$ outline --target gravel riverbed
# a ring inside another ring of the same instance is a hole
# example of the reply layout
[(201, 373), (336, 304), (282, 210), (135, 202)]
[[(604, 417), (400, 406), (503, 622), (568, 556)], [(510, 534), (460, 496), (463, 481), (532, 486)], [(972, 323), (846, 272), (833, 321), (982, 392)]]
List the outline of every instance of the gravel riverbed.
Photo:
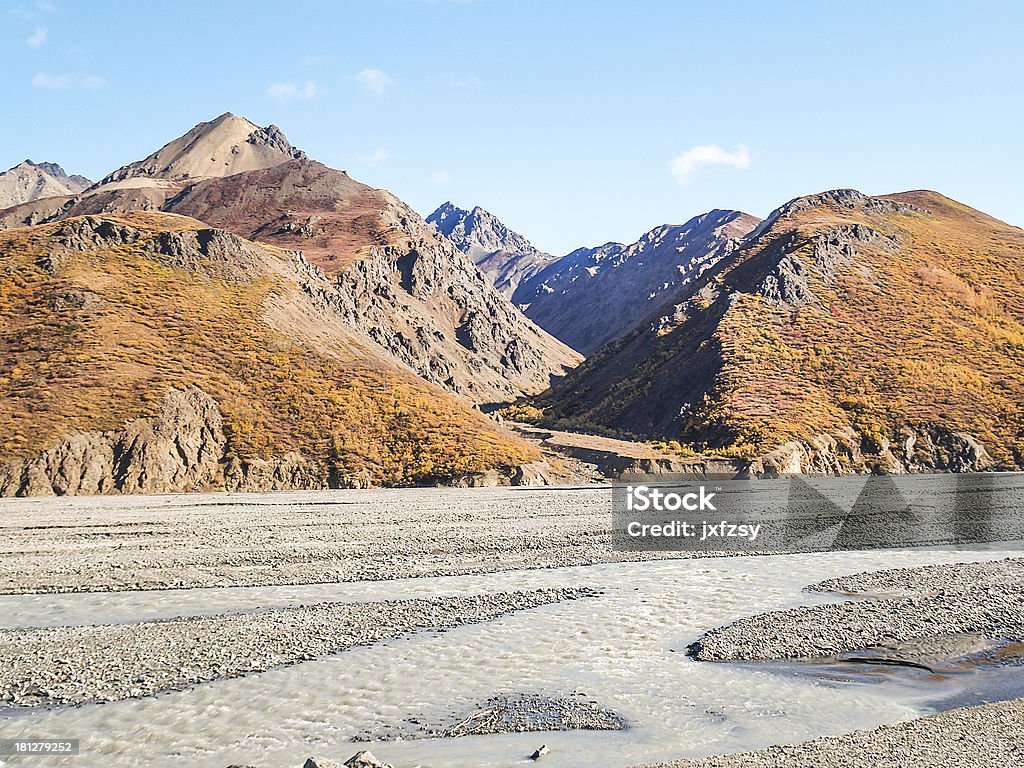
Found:
[(266, 670), (397, 637), (418, 630), (441, 631), (466, 624), (488, 621), (505, 614), (558, 602), (597, 595), (593, 590), (565, 588), (449, 598), (352, 603), (329, 603), (302, 607), (114, 625), (0, 630), (0, 706), (69, 705), (127, 699)]
[(0, 506), (0, 594), (82, 592), (312, 584), (483, 573), (525, 568), (543, 568), (686, 556), (690, 553), (636, 553), (612, 551), (609, 524), (611, 488), (523, 488), (481, 489), (404, 489), (261, 494), (210, 493), (198, 495), (4, 500)]

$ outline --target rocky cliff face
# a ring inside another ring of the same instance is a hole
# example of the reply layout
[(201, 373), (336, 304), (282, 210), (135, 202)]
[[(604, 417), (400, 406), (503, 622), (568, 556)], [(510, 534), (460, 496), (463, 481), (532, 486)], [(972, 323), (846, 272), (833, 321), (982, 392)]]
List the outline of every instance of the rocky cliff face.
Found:
[(136, 419), (117, 432), (86, 431), (66, 436), (55, 445), (29, 460), (8, 461), (0, 466), (0, 496), (72, 495), (114, 493), (161, 493), (208, 490), (217, 482), (226, 441), (222, 416), (215, 401), (199, 388), (193, 387), (184, 390), (170, 389), (157, 415), (149, 419)]
[[(469, 474), (496, 473), (514, 483), (517, 467), (537, 461), (538, 452), (457, 397), (413, 374), (368, 334), (346, 321), (337, 307), (353, 300), (339, 283), (296, 252), (258, 245), (190, 219), (159, 212), (84, 217), (0, 233), (0, 464), (0, 495), (165, 492), (220, 488), (246, 490), (294, 489), (441, 482)], [(412, 282), (435, 279), (413, 268)]]
[(581, 360), (575, 352), (535, 326), (491, 285), (466, 257), (407, 206), (388, 192), (368, 188), (341, 172), (307, 160), (294, 160), (271, 169), (193, 184), (167, 203), (164, 208), (233, 229), (253, 239), (301, 250), (330, 276), (336, 287), (324, 299), (352, 326), (362, 331), (421, 376), (477, 403), (506, 402), (527, 393), (539, 392)]
[(735, 211), (716, 210), (694, 218), (680, 226), (665, 225), (652, 230), (631, 246), (613, 242), (597, 248), (582, 248), (551, 264), (533, 277), (523, 281), (513, 295), (513, 300), (536, 323), (575, 349), (588, 355), (628, 331), (670, 298), (695, 281), (734, 251), (740, 239), (758, 223), (757, 218)]
[(25, 161), (0, 174), (0, 209), (48, 198), (72, 196), (79, 193), (92, 184), (89, 180), (79, 175), (70, 176), (56, 163), (35, 163), (30, 160)]
[(461, 251), (467, 255), (502, 294), (510, 299), (522, 282), (532, 277), (555, 261), (556, 257), (538, 250), (524, 237), (508, 228), (492, 214), (477, 206), (470, 210), (459, 208), (449, 201), (443, 204), (426, 218), (427, 223), (431, 224)]
[(721, 261), (621, 339), (609, 345), (537, 401), (553, 424), (677, 440), (695, 451), (762, 461), (764, 473), (791, 471), (963, 471), (1024, 466), (1024, 364), (1016, 351), (1024, 339), (1024, 270), (1019, 255), (1024, 247), (1024, 232), (932, 192), (913, 192), (871, 198), (853, 190), (837, 190), (796, 200), (779, 209), (740, 244), (729, 259)]

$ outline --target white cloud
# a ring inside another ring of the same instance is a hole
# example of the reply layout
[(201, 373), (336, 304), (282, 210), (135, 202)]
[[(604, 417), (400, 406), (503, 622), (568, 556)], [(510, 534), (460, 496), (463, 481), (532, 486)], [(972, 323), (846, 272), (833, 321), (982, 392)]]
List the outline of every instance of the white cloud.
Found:
[(380, 147), (370, 152), (354, 155), (351, 161), (355, 164), (367, 166), (376, 166), (385, 162), (391, 158), (391, 153), (386, 147)]
[(432, 178), (435, 183), (444, 185), (450, 183), (452, 179), (451, 174), (446, 170), (441, 170), (434, 174)]
[(366, 68), (348, 78), (358, 83), (363, 90), (378, 95), (383, 93), (394, 84), (394, 80), (385, 73), (379, 69), (373, 68)]
[(111, 84), (105, 79), (97, 75), (88, 74), (84, 75), (65, 73), (55, 75), (39, 72), (31, 80), (33, 87), (50, 90), (66, 90), (74, 88), (93, 91), (109, 88)]
[(69, 74), (51, 75), (44, 73), (37, 73), (32, 79), (32, 84), (34, 87), (54, 90), (61, 90), (70, 88), (73, 82), (73, 76)]
[(693, 176), (701, 167), (716, 165), (728, 165), (738, 169), (744, 169), (750, 166), (750, 155), (748, 149), (742, 145), (737, 145), (731, 153), (718, 145), (711, 144), (692, 147), (670, 161), (670, 170), (673, 176), (680, 185), (686, 185), (691, 181)]
[(26, 39), (26, 44), (32, 48), (37, 48), (43, 45), (46, 41), (48, 32), (46, 27), (38, 27), (34, 33)]
[(30, 22), (36, 19), (40, 13), (51, 13), (56, 10), (56, 6), (46, 0), (38, 0), (32, 8), (32, 4), (20, 3), (8, 10), (7, 14), (12, 17), (25, 22)]
[(326, 93), (324, 89), (312, 81), (306, 81), (301, 84), (290, 81), (286, 82), (277, 82), (270, 85), (266, 90), (267, 95), (279, 101), (311, 100)]

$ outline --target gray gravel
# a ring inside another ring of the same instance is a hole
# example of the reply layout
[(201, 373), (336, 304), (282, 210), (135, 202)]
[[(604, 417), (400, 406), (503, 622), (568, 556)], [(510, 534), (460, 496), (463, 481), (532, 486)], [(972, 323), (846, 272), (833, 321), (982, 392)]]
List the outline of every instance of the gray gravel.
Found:
[(328, 655), (359, 645), (367, 645), (420, 629), (441, 630), (490, 620), (507, 613), (597, 594), (593, 590), (565, 588), (461, 597), (357, 603), (327, 603), (310, 606), (129, 624), (4, 630), (0, 632), (0, 706), (70, 705), (145, 696), (224, 678), (229, 678)]
[(701, 661), (741, 661), (831, 657), (860, 649), (946, 636), (977, 635), (1000, 640), (1024, 641), (1024, 558), (965, 565), (958, 564), (889, 571), (832, 579), (814, 587), (849, 593), (900, 593), (906, 596), (798, 608), (747, 617), (709, 632), (690, 648), (693, 656)]
[(612, 491), (608, 488), (552, 488), (440, 489), (406, 489), (259, 494), (199, 494), (183, 496), (88, 497), (0, 500), (0, 594), (135, 590), (328, 583), (466, 574), (684, 556), (690, 553), (625, 553), (612, 551), (609, 512)]
[(839, 736), (826, 737), (795, 745), (775, 746), (754, 752), (713, 757), (703, 760), (665, 763), (647, 768), (904, 768), (1007, 768), (1024, 765), (1024, 700), (1019, 699), (971, 708), (958, 709), (919, 719)]
[(466, 710), (439, 718), (431, 715), (420, 715), (383, 729), (358, 735), (352, 741), (386, 741), (425, 738), (454, 738), (472, 735), (579, 730), (625, 730), (629, 725), (620, 715), (577, 692), (567, 698), (533, 693), (513, 693), (496, 695)]

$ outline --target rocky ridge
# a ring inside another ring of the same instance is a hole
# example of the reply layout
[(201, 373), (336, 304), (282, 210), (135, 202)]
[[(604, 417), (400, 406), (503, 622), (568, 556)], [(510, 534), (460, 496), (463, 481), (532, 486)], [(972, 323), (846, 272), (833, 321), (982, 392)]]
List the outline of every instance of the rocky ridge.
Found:
[(588, 355), (624, 334), (735, 251), (741, 238), (757, 225), (758, 219), (737, 211), (715, 210), (693, 218), (681, 225), (665, 225), (650, 231), (633, 244), (609, 243), (596, 248), (581, 248), (556, 261), (537, 274), (521, 283), (513, 295), (513, 300), (536, 323), (574, 348)]
[(0, 213), (0, 224), (10, 227), (42, 224), (78, 216), (112, 212), (161, 211), (189, 216), (248, 239), (302, 252), (336, 282), (323, 297), (359, 334), (367, 334), (396, 360), (421, 376), (477, 403), (498, 403), (541, 391), (579, 362), (581, 356), (534, 325), (482, 277), (469, 259), (395, 196), (353, 181), (348, 175), (305, 158), (272, 126), (261, 130), (245, 119), (228, 114), (197, 127), (142, 161), (122, 167), (85, 194), (22, 205)]

